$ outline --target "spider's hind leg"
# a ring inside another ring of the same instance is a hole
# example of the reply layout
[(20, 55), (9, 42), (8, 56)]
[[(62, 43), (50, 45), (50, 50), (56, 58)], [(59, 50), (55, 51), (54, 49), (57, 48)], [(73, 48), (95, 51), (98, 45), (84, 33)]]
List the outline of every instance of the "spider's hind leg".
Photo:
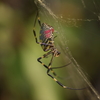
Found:
[(50, 74), (49, 75), (50, 70), (53, 74), (53, 75), (57, 77), (56, 73), (55, 73), (51, 67), (54, 55), (52, 55), (52, 57), (48, 66), (46, 66), (43, 62), (42, 64), (41, 59), (46, 57), (47, 56), (52, 53), (51, 51), (49, 52), (48, 53), (43, 55), (42, 57), (38, 58), (38, 62), (40, 62), (44, 67), (48, 69), (47, 72), (48, 77), (49, 76), (56, 82), (61, 86), (64, 88), (68, 88), (62, 84), (54, 77)]
[(54, 57), (52, 57), (50, 62), (48, 66), (44, 64), (41, 60), (41, 59), (45, 58), (52, 53), (51, 51), (49, 52), (48, 53), (43, 55), (43, 56), (38, 58), (37, 61), (40, 63), (46, 68), (51, 71), (53, 75), (57, 77), (57, 75), (53, 70), (51, 67), (52, 62), (53, 58)]
[[(41, 59), (46, 58), (49, 54), (53, 53), (51, 51), (49, 52), (48, 53), (43, 55), (43, 56), (38, 58), (37, 61), (41, 63), (46, 69), (47, 67), (47, 75), (49, 76), (62, 87), (66, 89), (75, 90), (82, 90), (87, 88), (82, 88), (78, 89), (72, 88), (69, 87), (64, 85), (60, 82), (54, 77), (50, 74), (49, 75), (50, 70), (52, 72), (54, 76), (57, 76), (55, 72), (54, 73), (53, 69), (57, 69), (55, 67), (51, 68), (51, 66), (53, 59), (54, 55), (53, 57), (53, 54), (50, 62), (48, 66), (43, 63), (42, 63)], [(60, 68), (65, 67), (67, 65), (63, 65), (65, 66), (57, 67)], [(70, 63), (69, 62), (69, 64), (70, 64)]]

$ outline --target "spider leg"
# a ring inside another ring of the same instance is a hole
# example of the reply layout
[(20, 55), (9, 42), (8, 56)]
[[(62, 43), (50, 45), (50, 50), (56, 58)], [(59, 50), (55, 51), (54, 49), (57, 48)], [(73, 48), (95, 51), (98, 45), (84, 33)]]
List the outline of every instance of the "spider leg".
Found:
[(53, 74), (54, 76), (58, 77), (56, 73), (55, 73), (51, 67), (51, 65), (53, 58), (51, 60), (48, 66), (44, 64), (41, 60), (41, 59), (45, 58), (52, 53), (51, 51), (49, 52), (48, 53), (43, 55), (43, 56), (38, 58), (37, 61), (42, 64), (45, 68), (50, 69), (50, 70)]
[(37, 61), (43, 65), (44, 67), (48, 69), (48, 66), (44, 64), (41, 60), (42, 59), (46, 57), (50, 54), (52, 53), (50, 52), (47, 53), (43, 55), (43, 56), (38, 58)]
[(57, 35), (53, 37), (55, 38), (54, 39), (58, 36)]
[(38, 22), (41, 28), (41, 24), (40, 17), (38, 17)]
[(56, 69), (65, 67), (71, 64), (73, 62), (69, 62), (68, 64), (58, 67), (52, 67), (52, 69)]
[[(49, 76), (62, 87), (66, 89), (75, 90), (82, 90), (87, 88), (82, 88), (78, 89), (72, 88), (64, 85), (60, 82), (54, 77), (50, 74), (49, 73), (50, 71), (54, 73), (53, 69), (57, 69), (54, 67), (55, 68), (51, 68), (52, 61), (53, 61), (54, 56), (53, 54), (50, 62), (48, 66), (47, 75)], [(67, 66), (66, 65), (62, 66), (57, 68), (60, 68)], [(66, 64), (69, 65), (71, 63)], [(55, 74), (54, 74), (55, 76), (57, 75)]]
[[(75, 90), (82, 90), (87, 88), (83, 88), (77, 89), (68, 87), (64, 85), (60, 82), (54, 77), (50, 74), (49, 75), (50, 70), (52, 72), (54, 76), (57, 76), (55, 72), (52, 70), (55, 69), (56, 69), (54, 66), (53, 69), (51, 68), (52, 63), (54, 55), (53, 54), (50, 62), (48, 66), (43, 63), (42, 63), (41, 59), (46, 57), (52, 53), (51, 51), (49, 52), (48, 53), (43, 55), (43, 56), (38, 58), (37, 61), (41, 63), (44, 67), (48, 69), (47, 72), (48, 77), (49, 76), (62, 87), (66, 89)], [(65, 65), (63, 66), (57, 68), (59, 68), (65, 67)]]
[(87, 88), (85, 87), (86, 88), (82, 88), (78, 89), (69, 87), (64, 85), (60, 82), (54, 77), (50, 74), (49, 73), (51, 69), (48, 67), (49, 69), (47, 71), (48, 76), (49, 76), (57, 83), (62, 87), (66, 89), (75, 90), (82, 90)]
[(41, 23), (38, 16), (38, 10), (36, 16), (33, 29), (33, 33), (35, 38), (35, 40), (37, 44), (41, 44), (42, 43), (38, 42), (38, 40), (36, 36), (35, 28), (37, 19), (38, 17), (38, 22), (41, 28)]
[(53, 54), (50, 62), (47, 68), (48, 68), (47, 73), (48, 77), (49, 76), (62, 87), (64, 88), (71, 89), (61, 83), (54, 77), (50, 74), (48, 73), (51, 71), (52, 71), (51, 65), (53, 60), (54, 55)]
[(39, 16), (39, 12), (37, 10), (37, 12), (34, 24), (34, 28), (35, 28), (37, 19), (38, 19), (38, 22), (41, 28), (41, 22)]
[(48, 44), (39, 42), (38, 41), (36, 34), (35, 28), (37, 19), (38, 19), (38, 22), (41, 28), (41, 22), (39, 17), (37, 16), (39, 16), (38, 13), (37, 11), (37, 13), (34, 24), (33, 32), (35, 39), (36, 43), (42, 45), (52, 46), (52, 44), (50, 44), (46, 43)]
[[(73, 62), (69, 62), (68, 64), (58, 67), (52, 67), (52, 69), (57, 69), (61, 68), (66, 67), (72, 63)], [(67, 79), (65, 78), (64, 78), (57, 76), (59, 79)]]

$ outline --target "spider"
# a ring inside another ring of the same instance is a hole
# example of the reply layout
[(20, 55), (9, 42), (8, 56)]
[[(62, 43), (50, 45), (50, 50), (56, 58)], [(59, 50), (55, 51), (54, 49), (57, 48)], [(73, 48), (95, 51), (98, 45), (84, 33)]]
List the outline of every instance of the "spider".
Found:
[[(50, 74), (49, 75), (50, 70), (53, 74), (53, 75), (57, 77), (56, 73), (52, 70), (55, 69), (65, 67), (69, 65), (70, 63), (71, 65), (71, 62), (63, 66), (59, 67), (51, 67), (53, 60), (54, 57), (59, 57), (61, 53), (60, 53), (56, 47), (55, 48), (54, 39), (58, 36), (54, 36), (54, 32), (55, 32), (53, 27), (45, 23), (41, 23), (38, 13), (38, 11), (36, 17), (34, 24), (33, 32), (35, 39), (36, 43), (41, 45), (42, 48), (44, 52), (48, 52), (47, 53), (37, 59), (38, 62), (42, 64), (46, 69), (47, 67), (47, 75), (50, 77), (62, 87), (66, 89), (76, 90), (80, 90), (84, 88), (78, 89), (71, 88), (69, 87), (64, 85), (60, 82), (54, 77)], [(36, 35), (35, 27), (36, 25), (36, 21), (38, 21), (38, 23), (41, 29), (40, 32), (40, 38), (39, 36), (40, 41), (39, 43)], [(47, 55), (52, 55), (50, 62), (48, 65), (48, 66), (44, 64), (41, 60), (41, 59), (46, 58), (49, 56)]]

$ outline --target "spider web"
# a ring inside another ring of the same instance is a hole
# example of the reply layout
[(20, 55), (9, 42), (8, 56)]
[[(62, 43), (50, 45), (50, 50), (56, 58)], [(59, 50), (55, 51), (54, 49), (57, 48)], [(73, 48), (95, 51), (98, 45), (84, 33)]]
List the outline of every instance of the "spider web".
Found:
[[(62, 54), (62, 58), (65, 64), (71, 62), (69, 61), (73, 62), (67, 67), (66, 68), (67, 73), (69, 73), (72, 77), (72, 83), (74, 83), (74, 85), (72, 85), (76, 88), (83, 87), (89, 87), (88, 89), (81, 91), (76, 91), (80, 99), (81, 100), (100, 100), (100, 97), (98, 93), (94, 87), (92, 85), (88, 79), (86, 75), (87, 75), (78, 64), (71, 54), (71, 53), (68, 47), (68, 41), (65, 36), (66, 34), (65, 26), (66, 28), (67, 26), (67, 32), (70, 33), (72, 33), (68, 30), (71, 28), (73, 29), (73, 28), (77, 30), (81, 30), (80, 33), (83, 29), (83, 32), (91, 32), (90, 28), (89, 27), (89, 31), (87, 26), (85, 27), (86, 24), (90, 25), (91, 28), (91, 23), (99, 22), (100, 21), (99, 4), (98, 6), (99, 2), (98, 0), (85, 1), (87, 0), (77, 0), (77, 3), (79, 3), (81, 4), (80, 9), (84, 9), (83, 13), (88, 13), (92, 14), (90, 16), (80, 17), (74, 16), (74, 17), (70, 14), (67, 16), (64, 15), (60, 13), (54, 13), (54, 9), (50, 7), (50, 4), (51, 2), (58, 3), (56, 2), (60, 0), (49, 1), (51, 0), (35, 0), (35, 2), (39, 10), (39, 14), (40, 12), (42, 22), (45, 22), (49, 24), (49, 25), (53, 25), (53, 26), (57, 32), (54, 34), (57, 34), (57, 39), (54, 39), (57, 41), (56, 44), (57, 47)], [(67, 2), (76, 2), (75, 0), (67, 0)], [(90, 6), (90, 2), (92, 6), (94, 6), (95, 9), (91, 9), (93, 8)], [(74, 79), (80, 80), (82, 81), (75, 82), (77, 81)], [(83, 23), (86, 23), (84, 26)], [(75, 77), (75, 78), (73, 77), (74, 75)], [(45, 19), (44, 17), (45, 15)], [(87, 96), (89, 97), (86, 97)]]

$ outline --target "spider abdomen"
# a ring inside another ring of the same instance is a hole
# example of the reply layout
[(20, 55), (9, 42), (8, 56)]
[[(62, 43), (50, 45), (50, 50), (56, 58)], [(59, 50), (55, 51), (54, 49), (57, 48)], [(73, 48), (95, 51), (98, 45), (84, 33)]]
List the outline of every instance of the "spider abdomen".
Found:
[(46, 31), (42, 30), (40, 32), (40, 41), (44, 41), (42, 40), (50, 38), (52, 37), (52, 30), (44, 30)]
[(51, 26), (46, 24), (47, 23), (42, 23), (40, 33), (40, 40), (43, 41), (45, 39), (52, 38), (54, 30), (52, 26), (51, 28)]
[(45, 52), (51, 50), (51, 49), (53, 46), (54, 41), (53, 40), (53, 34), (54, 30), (52, 26), (45, 24), (47, 23), (42, 23), (40, 33), (40, 37), (39, 37), (41, 44), (42, 42), (41, 46), (42, 48)]

